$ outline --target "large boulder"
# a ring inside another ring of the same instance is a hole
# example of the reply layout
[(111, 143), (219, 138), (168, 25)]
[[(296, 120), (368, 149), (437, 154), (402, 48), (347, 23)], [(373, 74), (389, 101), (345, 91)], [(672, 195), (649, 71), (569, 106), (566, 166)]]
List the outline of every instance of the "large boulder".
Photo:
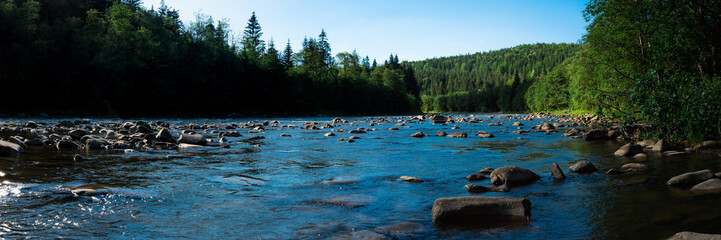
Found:
[(620, 148), (614, 153), (616, 156), (631, 157), (635, 156), (636, 154), (643, 153), (643, 148), (641, 145), (628, 143)]
[(515, 220), (526, 221), (530, 220), (531, 202), (523, 198), (501, 197), (485, 197), (469, 196), (467, 197), (462, 197), (440, 198), (435, 200), (432, 209), (432, 219), (434, 223), (440, 225), (458, 223), (489, 222), (493, 222), (501, 220)]
[(592, 130), (584, 134), (584, 138), (586, 141), (605, 140), (607, 137), (607, 131), (605, 130)]
[(566, 177), (565, 175), (557, 163), (553, 162), (551, 168), (551, 172), (554, 181), (564, 181)]
[(598, 170), (593, 164), (588, 161), (583, 160), (585, 161), (580, 161), (576, 163), (569, 167), (570, 170), (574, 172), (582, 174), (585, 173), (590, 173), (594, 172)]
[(501, 185), (505, 184), (509, 186), (513, 186), (529, 184), (534, 182), (540, 179), (540, 176), (530, 170), (515, 166), (507, 166), (496, 169), (492, 172), (490, 176), (491, 182), (495, 185)]
[(171, 134), (170, 130), (166, 128), (162, 128), (158, 133), (156, 136), (156, 140), (162, 142), (168, 142), (172, 143), (176, 142), (176, 141), (175, 137)]
[(186, 135), (181, 135), (181, 136), (178, 141), (181, 143), (191, 144), (196, 145), (205, 145), (208, 143), (207, 142), (206, 138), (199, 134), (184, 134)]
[(456, 138), (465, 138), (467, 137), (467, 133), (463, 132), (457, 132), (449, 134), (448, 133), (447, 137)]
[(714, 177), (714, 173), (707, 169), (695, 172), (690, 172), (679, 175), (674, 177), (667, 181), (667, 185), (674, 187), (689, 187), (705, 181)]
[(24, 151), (20, 145), (10, 142), (0, 140), (0, 157), (19, 157), (23, 152)]
[(701, 183), (697, 184), (691, 188), (691, 191), (695, 193), (709, 194), (716, 193), (721, 193), (721, 179), (716, 178), (712, 178)]
[(667, 239), (670, 240), (721, 240), (721, 235), (710, 234), (706, 234), (693, 232), (679, 232)]

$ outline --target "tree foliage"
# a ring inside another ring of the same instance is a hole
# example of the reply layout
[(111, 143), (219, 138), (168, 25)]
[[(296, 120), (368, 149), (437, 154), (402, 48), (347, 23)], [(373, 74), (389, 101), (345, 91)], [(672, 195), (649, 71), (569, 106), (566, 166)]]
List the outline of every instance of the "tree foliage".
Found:
[(357, 54), (342, 54), (344, 64), (335, 64), (326, 32), (322, 30), (318, 40), (309, 38), (297, 53), (290, 48), (290, 39), (281, 54), (272, 40), (265, 46), (260, 19), (253, 13), (238, 45), (229, 39), (232, 34), (226, 21), (215, 21), (211, 17), (200, 14), (195, 21), (185, 24), (180, 21), (178, 11), (163, 4), (156, 10), (145, 9), (136, 1), (102, 0), (89, 1), (85, 0), (0, 0), (0, 82), (10, 104), (0, 105), (0, 114), (36, 113), (123, 116), (213, 116), (273, 114), (304, 114), (327, 113), (372, 114), (418, 112), (417, 92), (407, 87), (415, 84), (408, 79), (414, 75), (411, 69), (381, 66), (359, 70), (360, 63)]

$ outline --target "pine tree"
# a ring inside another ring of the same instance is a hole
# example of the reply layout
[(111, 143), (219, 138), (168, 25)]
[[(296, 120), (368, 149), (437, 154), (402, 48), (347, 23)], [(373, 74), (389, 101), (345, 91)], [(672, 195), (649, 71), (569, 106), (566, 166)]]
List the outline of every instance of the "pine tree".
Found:
[(243, 48), (243, 54), (246, 58), (251, 59), (259, 59), (262, 55), (265, 49), (264, 42), (261, 38), (262, 34), (261, 27), (254, 12), (253, 12), (244, 31), (242, 42)]
[(333, 57), (331, 53), (331, 50), (326, 33), (323, 28), (318, 39), (319, 49), (323, 58), (323, 60), (327, 68), (328, 67), (333, 66)]
[(293, 66), (292, 55), (293, 57), (293, 52), (291, 46), (290, 41), (288, 38), (287, 44), (282, 56), (282, 63), (286, 70), (289, 69), (291, 69)]

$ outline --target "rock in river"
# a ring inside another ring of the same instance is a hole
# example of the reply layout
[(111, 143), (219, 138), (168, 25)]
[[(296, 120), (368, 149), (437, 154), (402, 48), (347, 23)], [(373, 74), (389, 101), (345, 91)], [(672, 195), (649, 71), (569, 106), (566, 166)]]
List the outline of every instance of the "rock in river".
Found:
[(721, 235), (707, 234), (692, 232), (679, 232), (667, 239), (668, 240), (721, 240)]
[(79, 140), (84, 136), (89, 134), (88, 131), (87, 131), (83, 129), (77, 129), (69, 132), (69, 134), (73, 141), (74, 140)]
[(597, 169), (593, 164), (588, 161), (583, 160), (585, 161), (580, 161), (569, 167), (570, 170), (574, 172), (583, 174), (584, 173), (591, 173), (597, 171)]
[(166, 128), (162, 128), (158, 133), (156, 136), (156, 140), (162, 142), (168, 142), (173, 143), (176, 141), (175, 137), (171, 134), (170, 130)]
[(412, 183), (420, 183), (425, 182), (421, 179), (416, 177), (405, 176), (401, 176), (399, 179), (399, 180)]
[(203, 145), (203, 146), (207, 144), (207, 140), (202, 135), (198, 134), (187, 134), (185, 135), (181, 135), (180, 139), (179, 137), (179, 142), (182, 143), (197, 145)]
[(464, 186), (468, 192), (472, 193), (476, 193), (495, 192), (507, 192), (510, 191), (506, 188), (497, 188), (489, 187), (473, 184), (472, 183)]
[(607, 131), (605, 130), (592, 130), (584, 134), (584, 138), (586, 141), (605, 140), (607, 137)]
[(515, 220), (526, 221), (530, 219), (531, 203), (529, 200), (523, 198), (501, 197), (481, 197), (471, 196), (469, 197), (462, 197), (440, 198), (435, 200), (432, 209), (432, 219), (435, 224), (471, 223), (475, 221), (486, 222), (484, 221)]
[(505, 184), (511, 186), (523, 185), (532, 183), (540, 179), (540, 176), (530, 170), (515, 166), (507, 166), (496, 169), (492, 172), (490, 176), (491, 182), (495, 185), (501, 185)]
[(627, 172), (643, 172), (648, 170), (648, 166), (644, 164), (640, 163), (626, 163), (628, 164), (624, 164), (621, 168), (622, 171)]
[(79, 148), (79, 145), (69, 140), (61, 140), (56, 144), (56, 148), (59, 150), (66, 149), (75, 149)]
[(411, 137), (420, 138), (424, 137), (425, 136), (423, 132), (418, 132), (413, 134), (412, 133)]
[(0, 140), (0, 157), (19, 157), (22, 152), (23, 154), (23, 150), (21, 146), (17, 144), (5, 141)]
[(705, 181), (714, 177), (714, 173), (707, 169), (695, 172), (690, 172), (679, 175), (672, 178), (666, 183), (670, 186), (677, 187), (687, 187), (692, 186)]
[(698, 184), (691, 188), (691, 191), (695, 193), (710, 194), (721, 193), (721, 179), (713, 178)]
[(553, 180), (558, 182), (559, 181), (564, 181), (566, 177), (562, 170), (560, 168), (558, 164), (554, 162), (551, 167), (551, 173), (553, 177)]
[(623, 146), (616, 151), (615, 154), (617, 156), (631, 157), (637, 155), (635, 154), (643, 153), (643, 148), (641, 145), (629, 143)]
[(481, 174), (470, 174), (472, 175), (468, 175), (466, 178), (467, 181), (478, 181), (487, 179), (489, 178), (485, 175)]
[(448, 133), (447, 137), (456, 138), (465, 138), (467, 137), (467, 133), (463, 132), (457, 132), (449, 134)]
[(664, 152), (670, 150), (670, 144), (666, 141), (662, 139), (655, 143), (652, 148), (652, 151), (659, 152)]

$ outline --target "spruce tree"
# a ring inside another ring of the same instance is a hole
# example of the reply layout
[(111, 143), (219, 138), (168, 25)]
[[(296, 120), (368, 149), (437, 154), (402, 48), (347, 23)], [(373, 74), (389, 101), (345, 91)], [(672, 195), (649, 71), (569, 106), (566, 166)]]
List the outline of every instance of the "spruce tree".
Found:
[(319, 49), (323, 58), (323, 62), (325, 63), (326, 67), (330, 67), (333, 66), (333, 57), (331, 53), (331, 50), (326, 33), (323, 28), (318, 39)]
[(288, 38), (287, 44), (282, 56), (282, 63), (286, 70), (291, 68), (293, 67), (293, 63), (292, 59), (293, 53), (290, 42), (290, 41)]
[(265, 49), (264, 42), (265, 41), (261, 40), (262, 32), (261, 27), (254, 12), (253, 12), (244, 31), (242, 42), (243, 48), (243, 54), (246, 58), (251, 59), (259, 59), (262, 55)]

